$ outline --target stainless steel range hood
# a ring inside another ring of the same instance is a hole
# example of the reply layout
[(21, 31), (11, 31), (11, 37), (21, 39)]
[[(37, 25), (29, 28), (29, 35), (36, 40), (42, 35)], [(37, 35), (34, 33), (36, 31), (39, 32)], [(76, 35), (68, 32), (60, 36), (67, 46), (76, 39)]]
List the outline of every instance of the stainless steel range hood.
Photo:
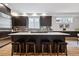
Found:
[(5, 4), (1, 3), (0, 4), (0, 12), (7, 14), (7, 15), (11, 15), (11, 9), (6, 6)]

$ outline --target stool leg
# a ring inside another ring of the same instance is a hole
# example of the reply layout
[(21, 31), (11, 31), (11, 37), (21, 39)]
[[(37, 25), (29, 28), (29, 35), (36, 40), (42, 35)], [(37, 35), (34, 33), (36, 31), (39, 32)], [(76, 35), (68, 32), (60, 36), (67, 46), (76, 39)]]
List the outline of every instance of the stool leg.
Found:
[[(61, 46), (60, 49), (61, 47), (61, 52), (60, 53), (62, 54), (64, 50), (63, 49), (66, 48), (62, 45), (59, 46)], [(63, 47), (64, 47), (65, 48), (63, 48)]]
[(26, 56), (27, 54), (28, 48), (27, 47), (27, 43), (26, 45)]
[(50, 53), (52, 53), (51, 43), (50, 46)]
[(22, 44), (23, 48), (22, 50), (23, 52), (22, 53), (24, 54), (24, 43)]
[(13, 48), (14, 48), (12, 43), (12, 49), (11, 56), (13, 56), (13, 50), (14, 52)]
[(34, 53), (36, 53), (36, 47), (34, 43)]
[(22, 47), (21, 54), (22, 55), (23, 55), (24, 49), (24, 43), (22, 43), (21, 49)]
[(42, 43), (42, 54), (44, 51), (44, 45)]
[(34, 55), (36, 52), (36, 47), (34, 43)]
[(67, 52), (67, 45), (66, 48), (66, 57), (68, 55)]
[(19, 51), (21, 57), (21, 45), (19, 43)]
[(59, 54), (59, 49), (60, 51), (59, 46), (60, 45), (56, 45), (58, 46), (57, 49), (57, 57)]
[(54, 48), (55, 46), (54, 50), (57, 56), (58, 45), (55, 43), (55, 44)]
[(44, 52), (44, 45), (42, 43), (42, 56)]
[(52, 52), (52, 47), (50, 43), (50, 55)]
[(19, 43), (18, 46), (16, 43), (14, 47), (16, 53), (18, 53), (17, 49), (18, 50)]
[(12, 47), (13, 51), (13, 55), (15, 53), (17, 53), (18, 45), (17, 44), (13, 44), (13, 49)]

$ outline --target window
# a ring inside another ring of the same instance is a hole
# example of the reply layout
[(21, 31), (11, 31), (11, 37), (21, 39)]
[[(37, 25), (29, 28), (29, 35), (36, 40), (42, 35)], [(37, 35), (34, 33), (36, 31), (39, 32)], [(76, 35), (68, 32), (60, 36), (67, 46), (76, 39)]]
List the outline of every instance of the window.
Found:
[(11, 19), (7, 18), (4, 18), (0, 17), (0, 28), (11, 28), (12, 27), (11, 24)]
[(11, 28), (10, 29), (12, 28), (11, 16), (5, 14), (0, 12), (0, 31), (2, 28), (2, 30), (7, 29)]
[(29, 28), (32, 29), (39, 29), (40, 27), (40, 17), (36, 16), (38, 17), (32, 16), (30, 17), (29, 18)]
[(56, 23), (73, 23), (73, 18), (71, 17), (56, 17)]

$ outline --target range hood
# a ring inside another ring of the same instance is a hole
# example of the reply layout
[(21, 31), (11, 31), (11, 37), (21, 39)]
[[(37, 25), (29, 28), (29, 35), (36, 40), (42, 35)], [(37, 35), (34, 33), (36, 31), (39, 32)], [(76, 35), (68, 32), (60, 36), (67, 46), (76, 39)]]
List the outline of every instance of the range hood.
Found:
[(5, 13), (3, 14), (11, 15), (11, 9), (9, 8), (4, 4), (0, 3), (0, 12)]

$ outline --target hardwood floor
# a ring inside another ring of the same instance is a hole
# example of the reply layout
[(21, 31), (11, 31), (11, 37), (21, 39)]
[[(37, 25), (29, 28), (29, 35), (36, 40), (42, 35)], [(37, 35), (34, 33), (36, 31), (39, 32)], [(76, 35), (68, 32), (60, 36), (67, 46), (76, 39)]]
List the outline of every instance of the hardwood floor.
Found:
[(11, 42), (11, 38), (9, 37), (3, 37), (5, 38), (0, 38), (0, 48), (10, 43)]
[[(76, 40), (68, 40), (66, 41), (68, 43), (68, 46), (67, 47), (69, 48), (67, 50), (68, 50), (68, 56), (79, 56), (79, 44), (78, 45)], [(11, 44), (9, 44), (1, 48), (0, 48), (0, 56), (11, 56)], [(45, 53), (43, 54), (43, 56), (50, 56), (50, 54), (47, 54)], [(35, 56), (42, 56), (42, 54), (36, 54)], [(28, 54), (28, 56), (34, 56), (33, 54)], [(51, 56), (56, 56), (55, 54), (51, 54)], [(66, 56), (64, 54), (62, 56)], [(17, 55), (16, 55), (17, 56)], [(61, 55), (60, 56), (61, 56)]]
[(4, 47), (0, 48), (0, 56), (10, 56), (11, 54), (11, 44), (9, 44)]

